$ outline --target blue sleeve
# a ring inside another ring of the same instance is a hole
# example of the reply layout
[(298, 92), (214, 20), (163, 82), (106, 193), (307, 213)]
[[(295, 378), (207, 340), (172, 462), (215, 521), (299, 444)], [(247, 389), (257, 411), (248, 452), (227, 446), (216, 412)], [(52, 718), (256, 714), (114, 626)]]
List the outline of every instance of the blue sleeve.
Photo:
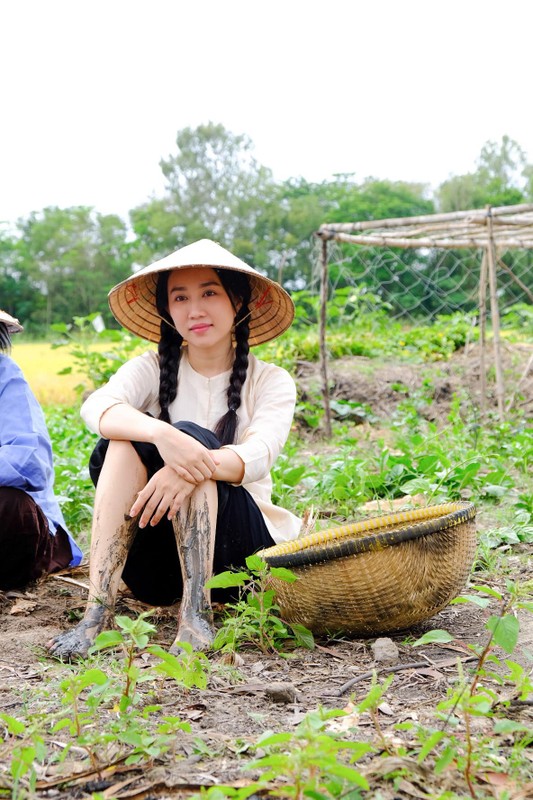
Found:
[(46, 488), (53, 470), (51, 445), (42, 411), (24, 377), (19, 367), (8, 356), (1, 356), (0, 361), (0, 485), (21, 489), (25, 491), (38, 491)]

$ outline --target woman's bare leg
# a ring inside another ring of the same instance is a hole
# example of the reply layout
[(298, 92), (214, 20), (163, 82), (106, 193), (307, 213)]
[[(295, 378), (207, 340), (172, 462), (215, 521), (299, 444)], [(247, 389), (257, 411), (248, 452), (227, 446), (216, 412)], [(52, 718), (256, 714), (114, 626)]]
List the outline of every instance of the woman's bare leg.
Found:
[(179, 642), (186, 642), (192, 645), (195, 650), (204, 650), (209, 648), (213, 642), (215, 633), (213, 623), (209, 589), (205, 589), (205, 583), (212, 576), (218, 504), (216, 481), (205, 481), (192, 493), (187, 503), (183, 505), (173, 522), (183, 579), (183, 591), (176, 639), (170, 651), (176, 653), (180, 651)]
[(73, 628), (55, 637), (48, 645), (49, 652), (57, 657), (68, 658), (84, 657), (98, 633), (113, 626), (115, 603), (122, 573), (137, 527), (137, 520), (132, 520), (128, 513), (136, 495), (144, 486), (147, 480), (146, 469), (129, 441), (110, 441), (96, 489), (91, 539), (89, 570), (89, 595), (83, 619)]

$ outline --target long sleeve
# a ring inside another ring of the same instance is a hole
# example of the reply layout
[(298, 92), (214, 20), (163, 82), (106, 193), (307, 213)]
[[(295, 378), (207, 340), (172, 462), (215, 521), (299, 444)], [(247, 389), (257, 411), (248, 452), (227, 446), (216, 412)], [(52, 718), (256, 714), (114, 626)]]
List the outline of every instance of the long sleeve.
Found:
[(52, 447), (42, 410), (18, 366), (9, 356), (0, 355), (0, 485), (22, 490), (32, 497), (47, 518), (50, 534), (54, 536), (59, 525), (67, 533), (72, 551), (71, 567), (79, 564), (82, 559), (82, 552), (68, 530), (57, 499), (54, 493), (54, 473)]
[(156, 353), (151, 350), (142, 355), (134, 358), (122, 365), (106, 384), (92, 393), (83, 404), (80, 412), (83, 419), (91, 431), (100, 434), (100, 420), (103, 414), (111, 407), (119, 403), (125, 403), (141, 411), (150, 413), (154, 416), (158, 416), (160, 410), (158, 400), (159, 372), (158, 358)]
[(293, 379), (286, 371), (273, 365), (265, 365), (261, 371), (253, 364), (249, 378), (249, 386), (245, 388), (243, 402), (248, 413), (243, 415), (244, 420), (240, 422), (238, 432), (238, 444), (225, 446), (235, 451), (246, 465), (242, 485), (258, 481), (267, 476), (285, 444), (289, 434), (293, 418), (296, 399), (296, 389)]
[(36, 492), (45, 488), (52, 477), (52, 451), (41, 410), (34, 398), (20, 370), (14, 362), (4, 356), (0, 360), (0, 485)]

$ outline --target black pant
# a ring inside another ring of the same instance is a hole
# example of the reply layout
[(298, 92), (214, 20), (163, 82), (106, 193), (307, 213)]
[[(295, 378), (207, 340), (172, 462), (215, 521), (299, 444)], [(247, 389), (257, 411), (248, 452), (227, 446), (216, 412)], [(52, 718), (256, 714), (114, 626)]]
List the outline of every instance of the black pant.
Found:
[[(132, 544), (122, 575), (123, 580), (138, 599), (152, 605), (171, 605), (181, 597), (183, 585), (179, 558), (172, 524), (165, 516), (155, 527), (148, 526), (138, 531)], [(245, 567), (245, 559), (254, 552), (275, 544), (267, 529), (263, 516), (254, 500), (245, 488), (217, 480), (218, 506), (214, 560), (214, 574), (233, 568)], [(147, 471), (149, 479), (165, 465), (155, 445), (139, 442), (131, 442)], [(177, 422), (173, 426), (196, 439), (210, 449), (220, 449), (220, 444), (213, 432), (192, 422)], [(91, 456), (89, 466), (91, 478), (96, 486), (109, 444), (108, 440), (100, 439)], [(212, 590), (213, 600), (226, 601), (236, 594), (230, 590)]]

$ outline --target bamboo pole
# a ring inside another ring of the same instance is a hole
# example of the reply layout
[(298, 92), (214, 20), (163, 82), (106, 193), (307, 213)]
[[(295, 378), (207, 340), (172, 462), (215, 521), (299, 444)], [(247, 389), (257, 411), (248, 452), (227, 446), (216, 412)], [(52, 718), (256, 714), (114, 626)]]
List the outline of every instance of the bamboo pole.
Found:
[(510, 267), (503, 262), (499, 257), (497, 260), (497, 262), (500, 267), (509, 274), (512, 279), (529, 298), (533, 304), (533, 293), (513, 272)]
[(321, 259), (320, 294), (320, 315), (319, 338), (320, 366), (320, 370), (322, 378), (322, 390), (324, 413), (325, 432), (328, 437), (332, 435), (328, 372), (327, 365), (326, 333), (327, 313), (328, 283), (328, 249), (327, 240), (322, 240)]
[[(331, 231), (327, 229), (320, 229), (316, 234), (323, 240), (332, 240), (354, 244), (383, 247), (395, 247), (403, 249), (437, 248), (446, 249), (475, 249), (488, 246), (488, 238), (485, 234), (467, 239), (457, 239), (421, 238), (417, 239), (397, 238), (393, 236), (369, 235), (353, 235)], [(533, 234), (531, 238), (522, 240), (514, 239), (498, 240), (498, 245), (503, 248), (513, 248), (524, 249), (533, 248)]]
[(498, 412), (501, 422), (504, 418), (504, 388), (501, 352), (499, 311), (497, 293), (496, 255), (494, 242), (492, 238), (492, 221), (489, 207), (488, 222), (489, 243), (487, 249), (488, 270), (489, 276), (490, 299), (492, 323), (494, 356), (496, 379), (496, 393)]
[(483, 249), (480, 271), (479, 296), (479, 347), (480, 369), (480, 388), (481, 400), (480, 404), (483, 418), (486, 414), (487, 402), (486, 379), (486, 315), (487, 311), (486, 306), (487, 284), (487, 252)]
[[(440, 222), (447, 223), (459, 220), (469, 219), (473, 222), (480, 222), (485, 225), (487, 221), (487, 209), (472, 209), (471, 210), (407, 217), (390, 218), (374, 220), (368, 220), (350, 223), (328, 223), (321, 226), (319, 231), (324, 228), (341, 232), (360, 231), (375, 228), (393, 228), (416, 224), (435, 223)], [(518, 205), (491, 208), (491, 218), (502, 216), (529, 213), (533, 213), (533, 204), (522, 204)]]

